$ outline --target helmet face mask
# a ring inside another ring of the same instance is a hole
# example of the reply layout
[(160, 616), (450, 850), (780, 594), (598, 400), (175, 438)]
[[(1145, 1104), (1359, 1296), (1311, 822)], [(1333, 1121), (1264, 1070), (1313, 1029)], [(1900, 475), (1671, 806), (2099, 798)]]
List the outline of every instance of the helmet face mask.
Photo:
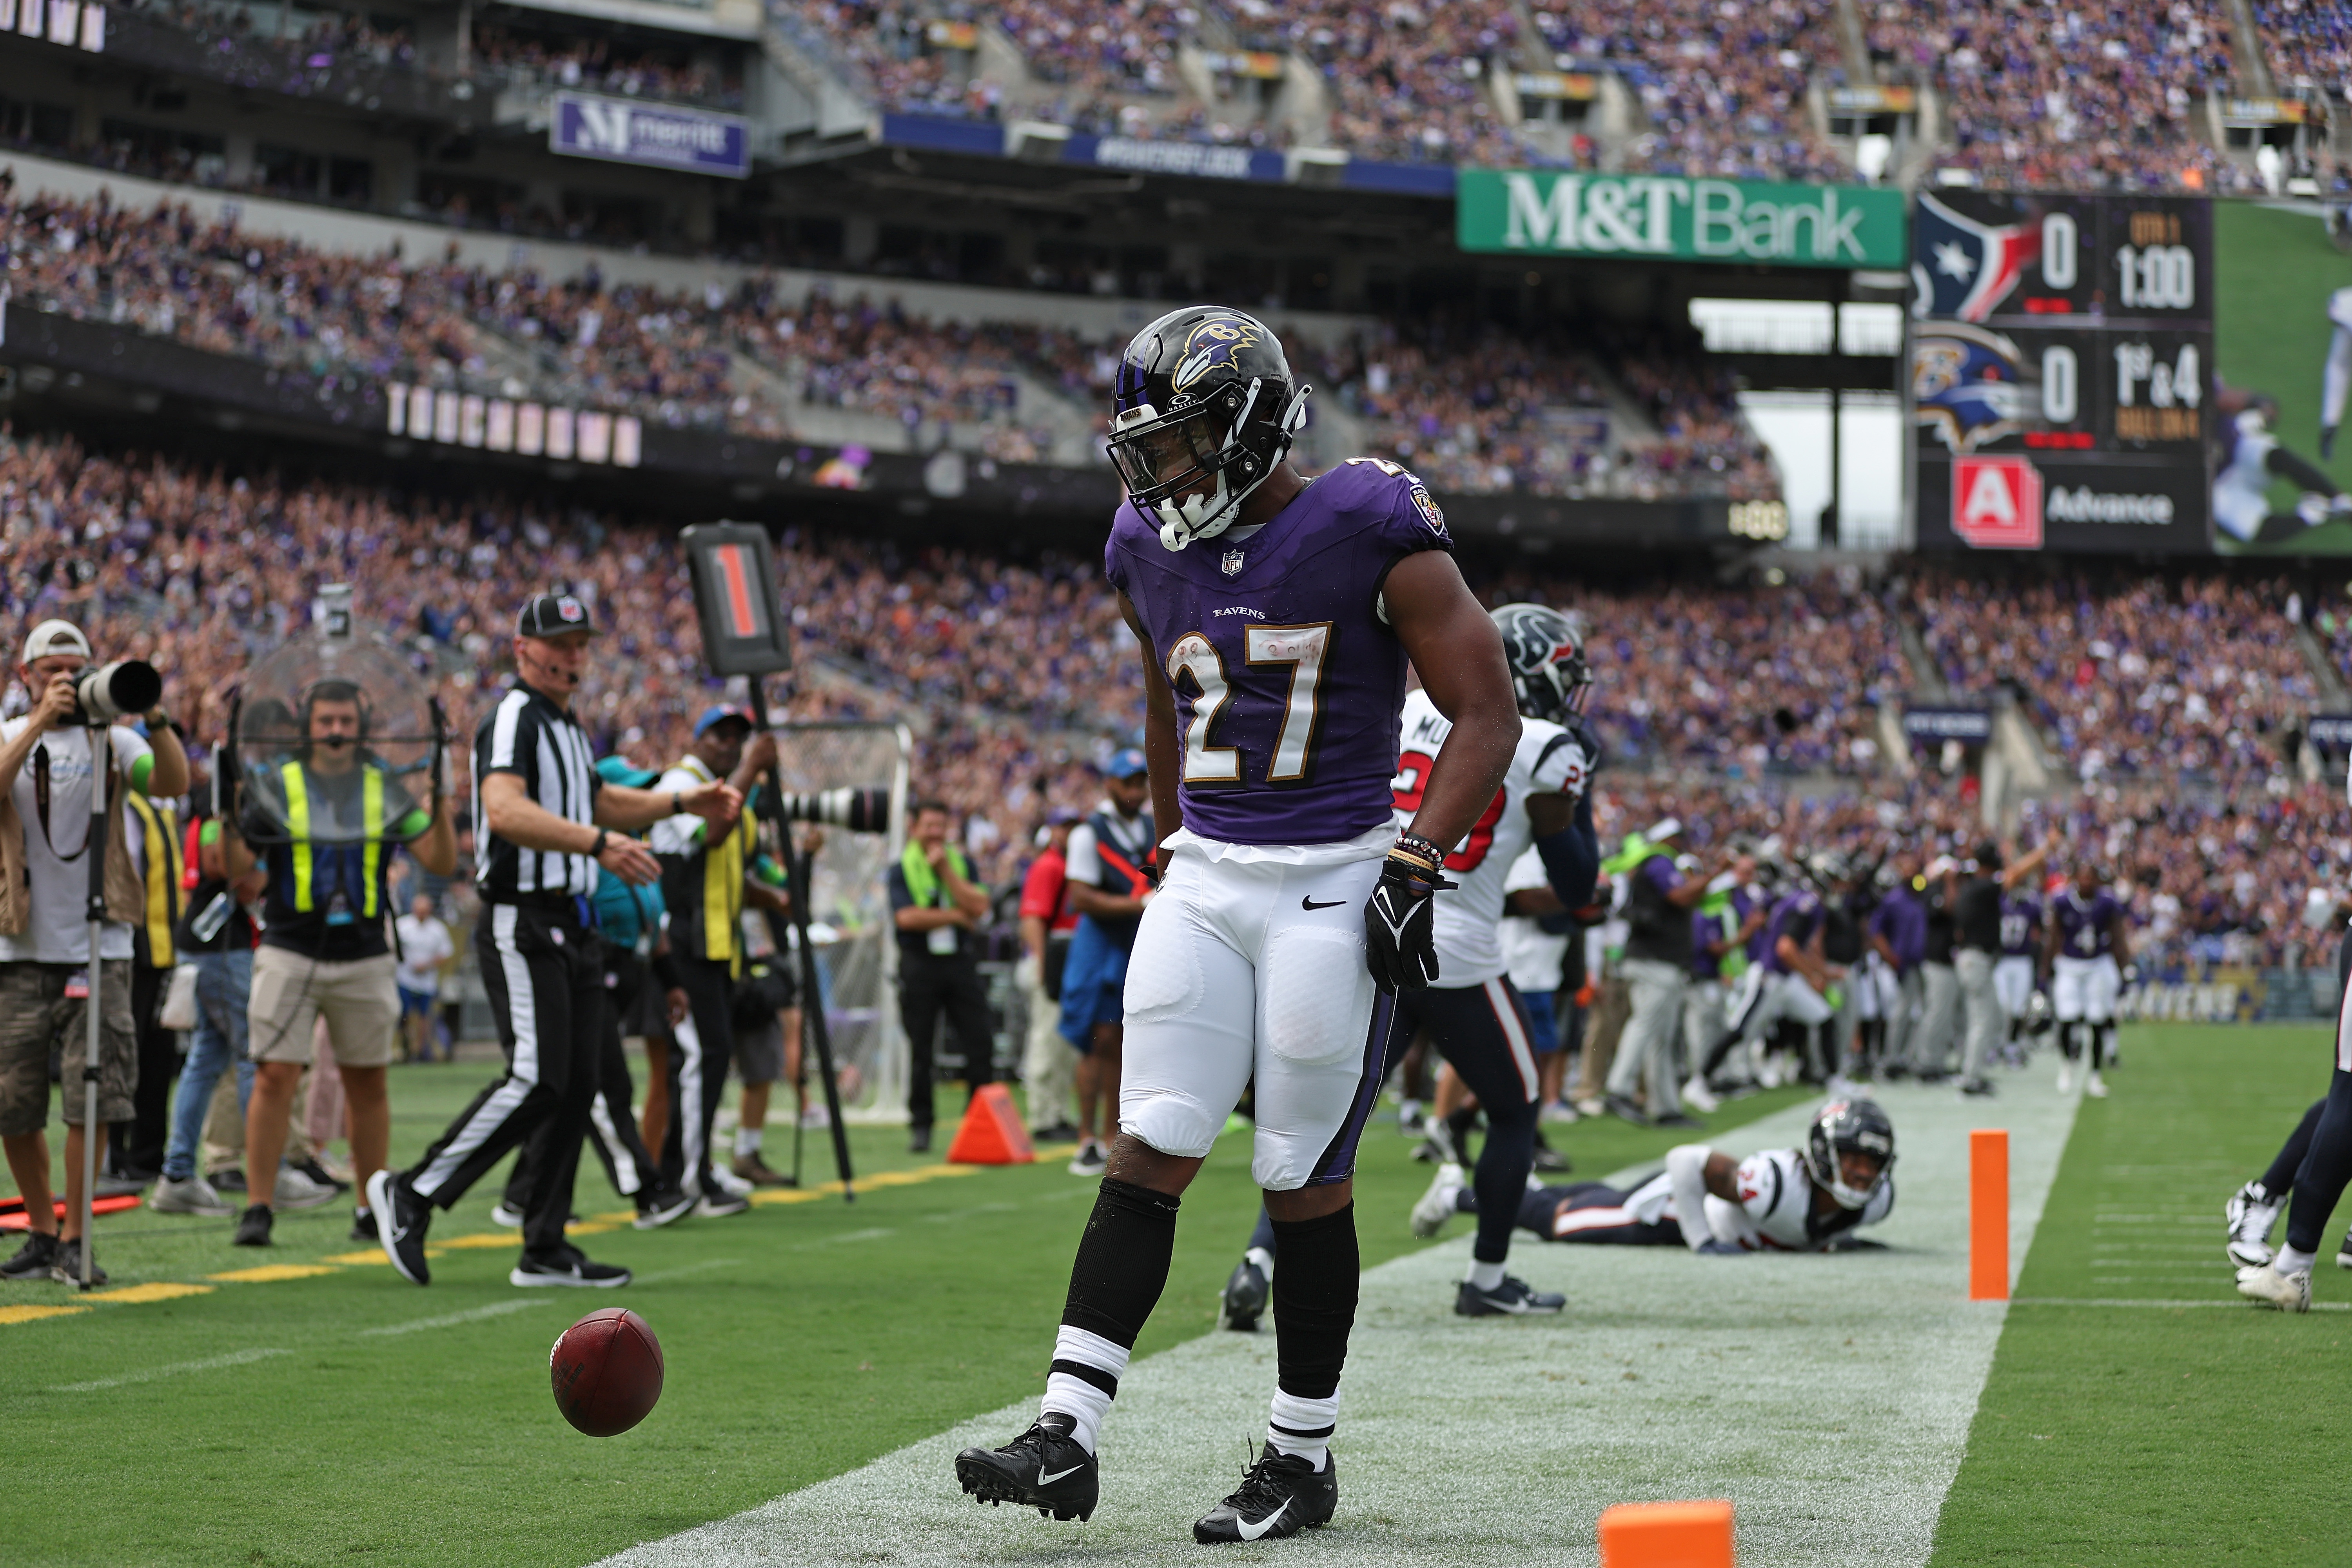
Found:
[[(1802, 1159), (1811, 1180), (1841, 1207), (1849, 1211), (1864, 1209), (1886, 1184), (1895, 1159), (1893, 1126), (1884, 1110), (1869, 1099), (1831, 1100), (1816, 1116), (1809, 1129)], [(1877, 1160), (1875, 1175), (1864, 1185), (1857, 1187), (1845, 1181), (1845, 1156), (1864, 1155)]]
[(1583, 639), (1573, 622), (1560, 611), (1532, 604), (1511, 604), (1497, 608), (1491, 615), (1504, 641), (1520, 715), (1559, 722), (1581, 712), (1591, 691), (1592, 674), (1584, 654)]
[(1138, 333), (1128, 348), (1117, 379), (1108, 454), (1135, 507), (1160, 523), (1162, 544), (1172, 551), (1222, 531), (1236, 521), (1242, 503), (1276, 471), (1305, 421), (1306, 386), (1295, 384), (1279, 342), (1259, 322), (1239, 311), (1196, 306), (1172, 312)]

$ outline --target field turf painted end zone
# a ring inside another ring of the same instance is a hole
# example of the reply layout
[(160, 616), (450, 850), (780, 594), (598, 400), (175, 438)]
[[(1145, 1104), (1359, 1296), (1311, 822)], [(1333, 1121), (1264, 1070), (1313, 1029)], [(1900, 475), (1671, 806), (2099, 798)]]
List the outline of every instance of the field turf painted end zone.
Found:
[[(1066, 1154), (1030, 1166), (940, 1173), (939, 1161), (908, 1156), (903, 1131), (858, 1128), (851, 1135), (860, 1174), (895, 1174), (849, 1205), (827, 1196), (642, 1234), (605, 1217), (623, 1209), (592, 1159), (583, 1161), (577, 1198), (590, 1254), (638, 1269), (638, 1282), (622, 1292), (520, 1291), (505, 1282), (517, 1243), (488, 1221), (499, 1184), (487, 1181), (433, 1226), (435, 1284), (420, 1290), (347, 1238), (350, 1203), (278, 1218), (274, 1249), (231, 1248), (232, 1222), (131, 1212), (99, 1221), (99, 1254), (116, 1281), (102, 1301), (48, 1282), (0, 1285), (0, 1426), (17, 1435), (10, 1479), (26, 1505), (0, 1563), (32, 1565), (576, 1564), (752, 1508), (1040, 1392), (1074, 1247), (1096, 1185), (1064, 1170)], [(586, 1439), (563, 1424), (548, 1388), (548, 1346), (574, 1318), (611, 1304), (631, 1306), (660, 1336), (668, 1370), (663, 1402), (638, 1429), (611, 1440)], [(1168, 1296), (1137, 1349), (1144, 1357), (1212, 1331), (1217, 1294), (1255, 1215), (1245, 1141), (1223, 1140), (1186, 1199)], [(1430, 1176), (1385, 1114), (1368, 1132), (1359, 1174), (1360, 1229), (1367, 1268), (1418, 1248), (1405, 1215)], [(491, 1074), (485, 1065), (395, 1068), (394, 1158), (413, 1159)], [(1656, 1157), (1682, 1137), (1608, 1121), (1548, 1131), (1586, 1177)], [(1789, 1090), (1737, 1102), (1714, 1121), (1723, 1130), (1799, 1102)], [(792, 1133), (771, 1130), (767, 1158), (786, 1164)], [(829, 1177), (829, 1151), (813, 1136), (808, 1171)], [(62, 1314), (11, 1322), (12, 1309), (65, 1309)]]
[(2341, 1564), (2352, 1561), (2352, 1543), (2332, 1488), (2319, 1481), (2352, 1447), (2352, 1276), (2332, 1264), (2340, 1232), (2330, 1228), (2315, 1276), (2315, 1313), (2298, 1318), (2240, 1302), (2222, 1249), (2221, 1205), (2238, 1185), (2260, 1174), (2309, 1103), (2326, 1090), (2331, 1057), (2324, 1026), (2148, 1026), (2124, 1030), (2125, 1060), (2106, 1101), (2085, 1100), (2020, 1285), (1937, 1540), (1936, 1564)]

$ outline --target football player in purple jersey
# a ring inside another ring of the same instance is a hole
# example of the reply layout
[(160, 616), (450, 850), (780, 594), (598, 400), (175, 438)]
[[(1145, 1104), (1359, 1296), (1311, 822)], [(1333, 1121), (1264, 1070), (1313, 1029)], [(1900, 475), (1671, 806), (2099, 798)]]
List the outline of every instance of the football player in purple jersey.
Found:
[[(1495, 797), (1520, 741), (1520, 719), (1500, 633), (1461, 579), (1441, 511), (1413, 474), (1381, 458), (1353, 458), (1310, 482), (1286, 461), (1307, 398), (1273, 332), (1240, 310), (1198, 306), (1170, 312), (1130, 342), (1115, 384), (1110, 453), (1129, 494), (1111, 526), (1105, 567), (1144, 656), (1146, 739), (1160, 888), (1142, 915), (1126, 983), (1118, 1132), (1076, 1258), (1038, 1421), (1003, 1448), (963, 1450), (955, 1466), (965, 1492), (1066, 1519), (1089, 1517), (1099, 1495), (1096, 1440), (1134, 1342), (1168, 1280), (1179, 1201), (1253, 1078), (1256, 1113), (1253, 1168), (1282, 1247), (1272, 1291), (1278, 1371), (1266, 1447), (1235, 1490), (1193, 1526), (1197, 1542), (1260, 1541), (1327, 1522), (1338, 1500), (1329, 1443), (1360, 1279), (1350, 1185), (1356, 1146), (1382, 1080), (1398, 993), (1438, 981), (1433, 896), (1450, 887), (1442, 864)], [(1452, 729), (1402, 833), (1391, 800), (1409, 661)]]
[(2116, 1006), (2122, 986), (2121, 964), (2129, 961), (2127, 913), (2125, 904), (2107, 887), (2097, 865), (2087, 858), (2076, 866), (2074, 885), (2053, 898), (2049, 908), (2044, 951), (2052, 964), (2052, 998), (2063, 1056), (2058, 1087), (2063, 1094), (2072, 1088), (2072, 1065), (2083, 1055), (2084, 1036), (2088, 1037), (2088, 1063), (2084, 1092), (2095, 1098), (2107, 1095), (2102, 1073), (2112, 1044)]

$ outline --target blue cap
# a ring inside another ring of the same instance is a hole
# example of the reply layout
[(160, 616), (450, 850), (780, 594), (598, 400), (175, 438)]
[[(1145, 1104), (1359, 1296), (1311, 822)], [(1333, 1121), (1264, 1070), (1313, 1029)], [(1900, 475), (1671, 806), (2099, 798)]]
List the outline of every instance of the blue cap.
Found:
[(1142, 751), (1129, 746), (1116, 752), (1103, 766), (1103, 773), (1110, 778), (1123, 780), (1148, 773), (1148, 763)]
[(595, 764), (596, 771), (605, 782), (625, 787), (640, 789), (648, 788), (657, 781), (659, 775), (652, 771), (635, 767), (625, 758), (616, 753), (601, 758)]
[(753, 720), (742, 709), (730, 705), (715, 705), (705, 710), (698, 719), (693, 731), (694, 738), (698, 739), (716, 724), (731, 719), (743, 724), (747, 731), (754, 728)]

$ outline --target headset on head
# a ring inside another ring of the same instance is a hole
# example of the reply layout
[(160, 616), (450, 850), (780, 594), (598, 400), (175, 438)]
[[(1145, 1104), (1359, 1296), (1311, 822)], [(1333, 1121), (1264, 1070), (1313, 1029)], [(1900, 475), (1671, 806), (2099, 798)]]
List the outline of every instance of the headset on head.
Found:
[(310, 733), (313, 710), (320, 700), (350, 701), (357, 710), (358, 729), (352, 743), (355, 750), (365, 746), (373, 727), (373, 706), (361, 684), (345, 677), (329, 675), (306, 684), (299, 695), (299, 749), (306, 756), (312, 742)]

